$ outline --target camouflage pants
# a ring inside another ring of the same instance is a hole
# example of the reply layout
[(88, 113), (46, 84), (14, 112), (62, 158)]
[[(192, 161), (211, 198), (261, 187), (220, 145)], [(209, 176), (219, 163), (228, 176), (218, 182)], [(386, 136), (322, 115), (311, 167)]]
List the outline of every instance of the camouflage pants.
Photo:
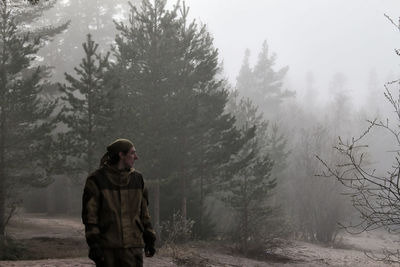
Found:
[(113, 248), (115, 249), (108, 248), (103, 249), (104, 257), (104, 261), (96, 263), (96, 267), (143, 267), (143, 248)]

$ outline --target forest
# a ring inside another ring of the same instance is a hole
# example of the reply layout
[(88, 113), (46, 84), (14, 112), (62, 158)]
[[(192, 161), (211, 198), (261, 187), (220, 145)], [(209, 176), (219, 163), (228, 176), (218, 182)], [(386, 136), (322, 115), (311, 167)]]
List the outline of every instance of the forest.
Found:
[[(241, 66), (233, 82), (227, 77), (221, 52), (208, 25), (190, 16), (193, 9), (184, 1), (150, 0), (73, 0), (0, 0), (0, 266), (30, 266), (27, 260), (39, 260), (38, 266), (70, 266), (73, 262), (90, 267), (81, 216), (83, 188), (87, 177), (97, 169), (108, 144), (121, 137), (134, 142), (139, 160), (134, 165), (143, 175), (149, 194), (150, 215), (157, 237), (157, 252), (154, 258), (145, 259), (145, 266), (302, 266), (383, 266), (400, 263), (397, 234), (400, 229), (400, 97), (398, 74), (390, 74), (383, 80), (373, 68), (366, 76), (364, 98), (356, 99), (350, 94), (351, 74), (337, 71), (325, 85), (317, 83), (318, 77), (311, 70), (305, 75), (303, 88), (298, 88), (289, 82), (290, 66), (282, 62), (266, 40), (258, 44), (258, 50), (247, 49), (235, 58)], [(395, 36), (400, 26), (395, 18), (380, 14)], [(317, 97), (322, 85), (328, 93), (326, 102)], [(393, 41), (393, 58), (400, 55)], [(48, 263), (43, 259), (62, 259)], [(301, 255), (302, 245), (308, 251)]]

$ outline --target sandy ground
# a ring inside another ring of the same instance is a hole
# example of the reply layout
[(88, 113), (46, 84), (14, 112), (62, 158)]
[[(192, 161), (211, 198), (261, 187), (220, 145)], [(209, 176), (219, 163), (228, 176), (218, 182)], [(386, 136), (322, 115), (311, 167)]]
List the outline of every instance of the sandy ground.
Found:
[[(358, 235), (342, 234), (336, 248), (304, 242), (293, 241), (285, 248), (274, 251), (279, 260), (262, 261), (249, 259), (232, 254), (225, 250), (217, 249), (204, 243), (196, 243), (172, 250), (162, 249), (152, 258), (144, 258), (144, 267), (194, 266), (214, 266), (245, 267), (278, 266), (358, 266), (366, 267), (379, 266), (397, 266), (375, 261), (366, 256), (365, 252), (373, 253), (377, 256), (382, 256), (382, 249), (395, 249), (399, 247), (399, 238), (381, 231), (377, 231)], [(44, 215), (24, 214), (26, 215), (14, 217), (6, 231), (13, 237), (27, 245), (32, 256), (40, 260), (28, 261), (0, 261), (0, 266), (13, 266), (17, 267), (26, 266), (38, 267), (51, 266), (94, 266), (87, 256), (87, 248), (83, 236), (83, 228), (80, 219), (67, 217), (48, 218)]]

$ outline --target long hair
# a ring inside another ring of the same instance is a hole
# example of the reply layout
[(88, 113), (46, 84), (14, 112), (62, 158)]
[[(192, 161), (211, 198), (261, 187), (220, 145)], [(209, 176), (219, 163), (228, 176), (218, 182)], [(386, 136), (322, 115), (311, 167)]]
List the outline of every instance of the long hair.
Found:
[(106, 164), (110, 165), (114, 165), (118, 163), (120, 160), (119, 152), (125, 153), (126, 155), (133, 146), (133, 143), (130, 141), (126, 139), (118, 139), (115, 141), (107, 146), (107, 151), (102, 157), (100, 161), (100, 166), (102, 166)]

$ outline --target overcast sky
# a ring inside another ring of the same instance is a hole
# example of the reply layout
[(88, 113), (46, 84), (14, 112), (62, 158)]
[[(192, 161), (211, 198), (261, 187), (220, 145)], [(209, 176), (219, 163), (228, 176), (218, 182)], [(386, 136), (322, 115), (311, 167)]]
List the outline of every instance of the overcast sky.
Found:
[(391, 75), (399, 73), (400, 58), (394, 54), (394, 48), (400, 48), (400, 32), (385, 18), (384, 14), (391, 16), (396, 22), (400, 16), (400, 0), (249, 0), (245, 1), (233, 0), (186, 0), (191, 16), (197, 20), (208, 25), (209, 30), (215, 38), (215, 46), (219, 49), (221, 58), (224, 62), (225, 72), (230, 81), (235, 82), (243, 58), (244, 50), (248, 47), (252, 53), (251, 59), (254, 63), (260, 50), (263, 40), (267, 40), (271, 50), (278, 55), (278, 66), (289, 65), (288, 85), (300, 94), (304, 84), (306, 73), (312, 70), (318, 87), (328, 87), (329, 82), (334, 73), (343, 71), (348, 77), (348, 87), (353, 93), (363, 91), (366, 86), (368, 75), (372, 69), (375, 69), (382, 84)]

